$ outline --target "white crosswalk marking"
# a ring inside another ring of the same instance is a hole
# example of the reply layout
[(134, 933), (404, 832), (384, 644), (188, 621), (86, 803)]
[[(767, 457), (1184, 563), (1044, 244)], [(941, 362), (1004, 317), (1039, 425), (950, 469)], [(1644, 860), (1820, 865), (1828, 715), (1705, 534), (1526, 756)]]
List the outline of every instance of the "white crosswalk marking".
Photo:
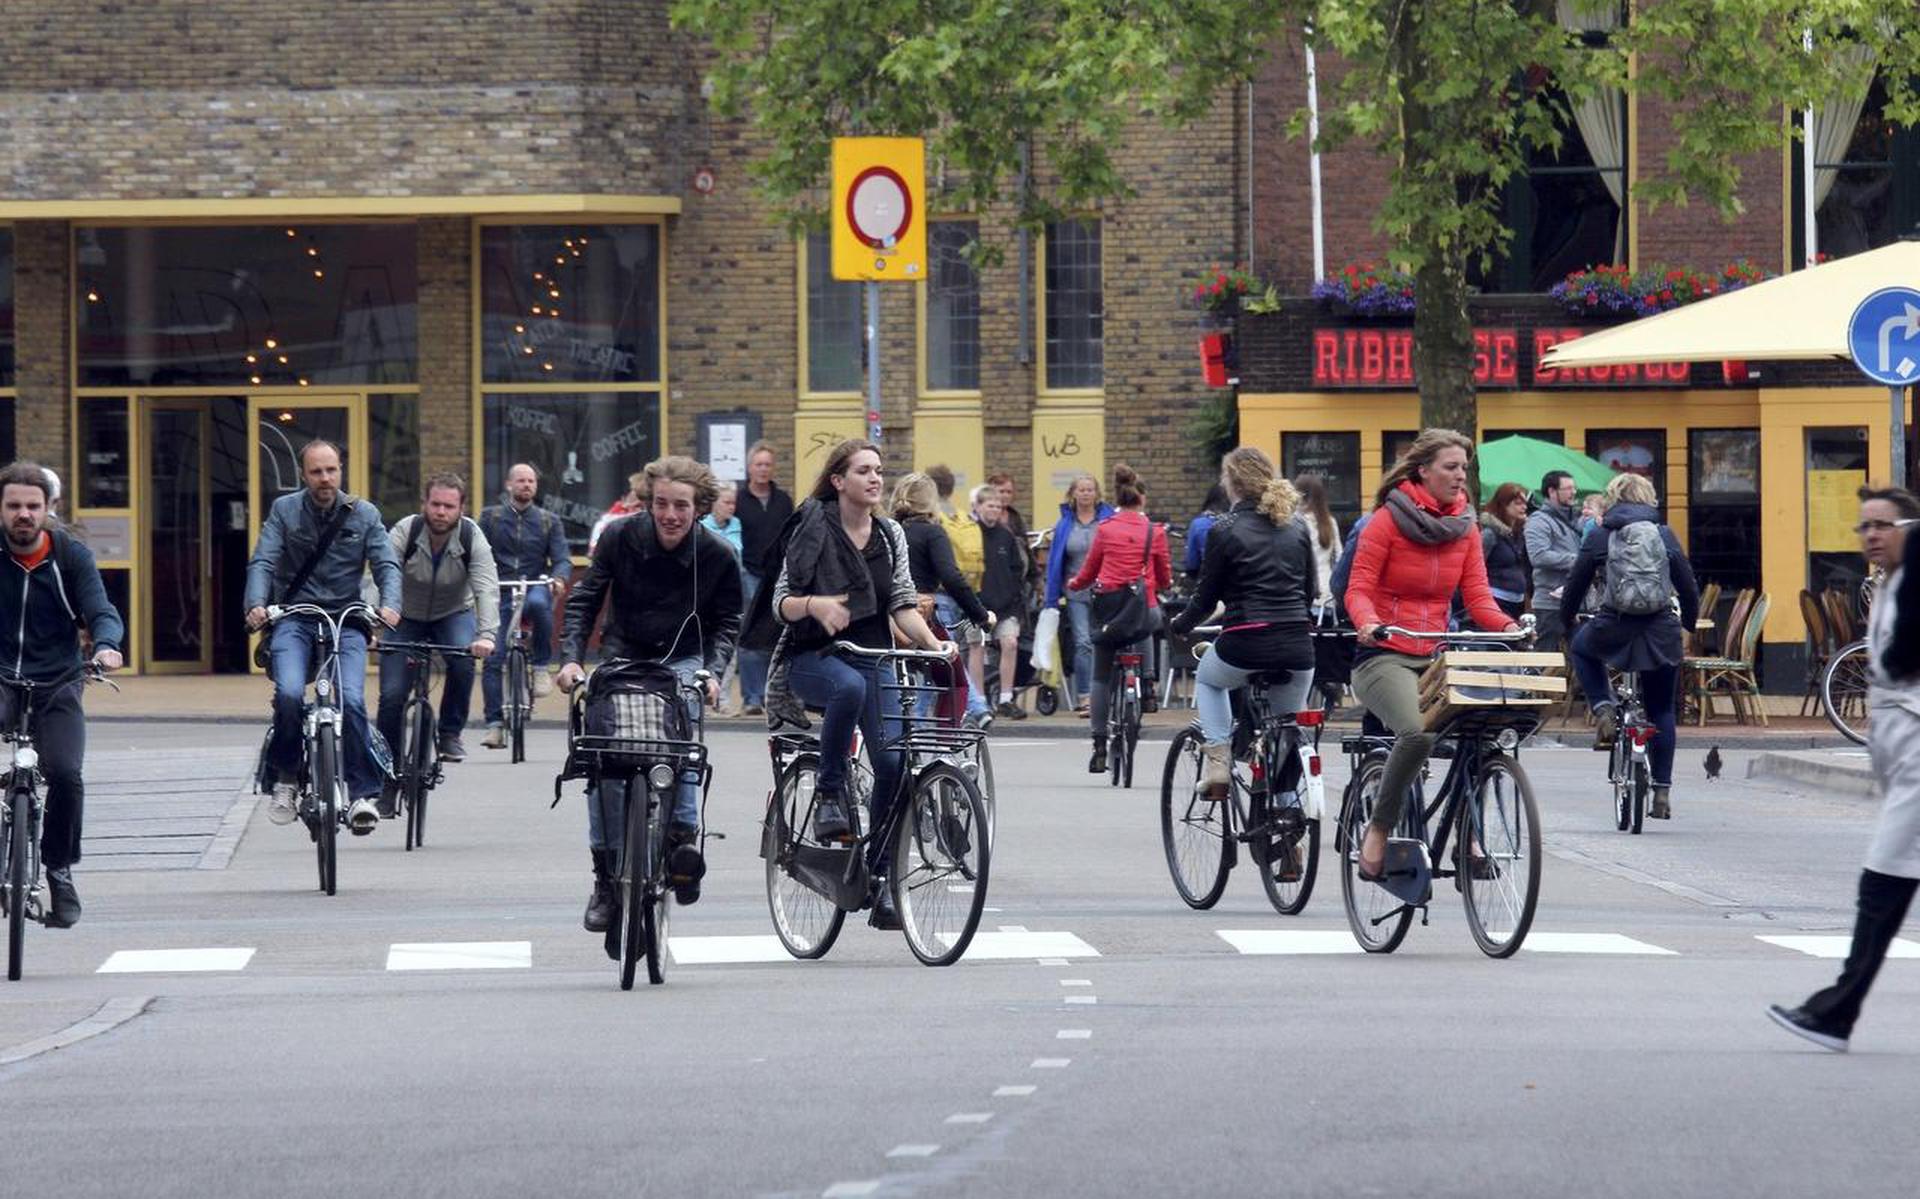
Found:
[(667, 942), (675, 964), (687, 965), (756, 963), (789, 961), (794, 960), (774, 934), (725, 936), (670, 936)]
[(1348, 931), (1314, 930), (1231, 929), (1216, 930), (1216, 934), (1243, 955), (1312, 955), (1358, 953), (1363, 952)]
[(1531, 931), (1522, 945), (1523, 950), (1532, 952), (1568, 954), (1669, 956), (1678, 956), (1674, 951), (1616, 933), (1575, 933)]
[(531, 967), (531, 943), (527, 941), (485, 942), (398, 943), (390, 945), (386, 964), (387, 971), (415, 971), (493, 969), (523, 969)]
[(994, 932), (978, 931), (968, 948), (964, 961), (1045, 958), (1063, 962), (1068, 958), (1101, 956), (1095, 948), (1070, 931), (1027, 931), (1016, 926)]
[[(1817, 958), (1840, 960), (1847, 956), (1851, 947), (1851, 936), (1817, 935), (1756, 935), (1757, 940)], [(1904, 938), (1895, 938), (1887, 956), (1893, 959), (1920, 959), (1920, 944)]]
[(256, 952), (253, 947), (240, 948), (202, 948), (118, 951), (110, 955), (96, 972), (101, 974), (140, 973), (230, 972), (244, 970)]

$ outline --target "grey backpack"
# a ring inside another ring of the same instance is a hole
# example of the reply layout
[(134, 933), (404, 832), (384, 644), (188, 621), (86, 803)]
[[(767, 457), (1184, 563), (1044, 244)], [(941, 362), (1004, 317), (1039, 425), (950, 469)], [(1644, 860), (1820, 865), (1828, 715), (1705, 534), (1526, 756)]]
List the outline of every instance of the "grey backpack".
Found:
[(1634, 521), (1612, 532), (1609, 539), (1606, 567), (1606, 607), (1624, 615), (1649, 615), (1666, 611), (1675, 595), (1669, 567), (1666, 544), (1657, 525), (1650, 521)]

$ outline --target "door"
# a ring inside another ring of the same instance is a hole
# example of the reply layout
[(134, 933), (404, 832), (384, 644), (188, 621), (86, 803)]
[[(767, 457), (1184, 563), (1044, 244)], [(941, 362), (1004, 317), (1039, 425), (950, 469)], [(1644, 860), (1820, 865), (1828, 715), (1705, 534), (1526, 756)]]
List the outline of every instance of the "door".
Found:
[(149, 632), (142, 668), (151, 673), (204, 673), (211, 668), (211, 609), (209, 590), (212, 565), (208, 471), (209, 416), (205, 400), (149, 401), (144, 408), (142, 471), (147, 513), (143, 538), (147, 585), (141, 590), (142, 618)]

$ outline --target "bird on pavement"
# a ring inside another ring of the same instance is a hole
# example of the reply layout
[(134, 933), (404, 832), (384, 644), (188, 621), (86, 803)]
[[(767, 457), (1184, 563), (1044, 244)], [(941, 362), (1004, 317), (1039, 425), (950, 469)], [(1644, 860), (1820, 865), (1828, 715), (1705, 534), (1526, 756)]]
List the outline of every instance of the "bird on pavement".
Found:
[(1709, 751), (1704, 761), (1708, 781), (1715, 781), (1719, 779), (1723, 764), (1723, 760), (1717, 746), (1712, 746)]

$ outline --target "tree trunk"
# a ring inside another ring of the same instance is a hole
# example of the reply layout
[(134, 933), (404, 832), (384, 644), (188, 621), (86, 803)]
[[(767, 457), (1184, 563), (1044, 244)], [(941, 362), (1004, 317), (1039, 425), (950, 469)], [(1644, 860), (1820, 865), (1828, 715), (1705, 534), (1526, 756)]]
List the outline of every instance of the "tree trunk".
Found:
[(1449, 259), (1453, 256), (1435, 249), (1416, 273), (1417, 308), (1415, 314), (1413, 356), (1420, 397), (1422, 426), (1451, 428), (1471, 438), (1477, 438), (1477, 394), (1473, 373), (1473, 329), (1464, 270)]

